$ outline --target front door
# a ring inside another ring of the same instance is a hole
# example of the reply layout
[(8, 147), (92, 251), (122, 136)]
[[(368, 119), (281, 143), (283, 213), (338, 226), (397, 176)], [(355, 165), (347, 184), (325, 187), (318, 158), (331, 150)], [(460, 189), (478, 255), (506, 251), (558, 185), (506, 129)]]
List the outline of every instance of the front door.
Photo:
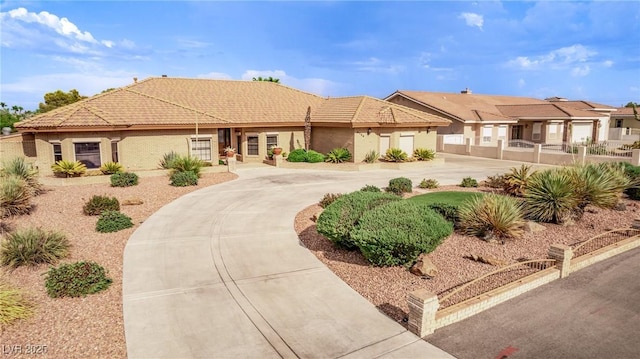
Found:
[(226, 155), (224, 152), (224, 148), (232, 146), (231, 145), (231, 130), (227, 128), (228, 129), (218, 129), (218, 152), (221, 157), (225, 157)]
[(523, 126), (521, 125), (512, 125), (511, 130), (511, 140), (519, 140), (523, 139)]

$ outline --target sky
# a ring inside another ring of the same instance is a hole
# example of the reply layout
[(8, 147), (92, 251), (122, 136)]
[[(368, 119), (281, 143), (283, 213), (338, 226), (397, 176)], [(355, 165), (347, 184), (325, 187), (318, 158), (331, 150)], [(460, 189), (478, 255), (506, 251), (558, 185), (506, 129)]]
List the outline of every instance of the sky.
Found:
[(130, 85), (134, 80), (165, 75), (172, 77), (247, 80), (258, 76), (279, 78), (284, 85), (323, 96), (333, 97), (367, 95), (383, 99), (397, 90), (409, 90), (457, 93), (466, 88), (477, 94), (520, 96), (542, 98), (557, 96), (575, 100), (586, 100), (613, 106), (622, 106), (630, 101), (640, 102), (640, 0), (587, 2), (567, 1), (318, 1), (267, 2), (263, 1), (8, 1), (0, 0), (0, 100), (10, 106), (16, 105), (34, 111), (46, 92), (76, 89), (83, 95), (92, 96), (106, 89)]

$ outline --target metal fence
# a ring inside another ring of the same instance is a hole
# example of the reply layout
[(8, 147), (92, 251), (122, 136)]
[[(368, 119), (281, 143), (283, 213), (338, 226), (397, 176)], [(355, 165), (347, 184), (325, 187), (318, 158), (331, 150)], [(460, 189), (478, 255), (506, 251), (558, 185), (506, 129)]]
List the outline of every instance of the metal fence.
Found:
[(588, 254), (597, 250), (631, 237), (640, 235), (640, 229), (630, 228), (624, 228), (620, 229), (616, 229), (602, 233), (582, 242), (575, 243), (572, 246), (573, 257), (576, 258)]

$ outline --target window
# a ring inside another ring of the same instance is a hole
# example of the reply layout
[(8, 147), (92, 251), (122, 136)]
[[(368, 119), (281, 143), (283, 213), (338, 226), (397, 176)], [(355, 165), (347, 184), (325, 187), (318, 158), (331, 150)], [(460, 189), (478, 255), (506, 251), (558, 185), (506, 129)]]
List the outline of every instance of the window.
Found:
[(258, 136), (256, 135), (248, 135), (247, 138), (247, 155), (252, 155), (257, 156), (258, 154), (259, 143)]
[(548, 131), (549, 133), (548, 138), (551, 139), (557, 139), (558, 128), (558, 124), (554, 123), (550, 123), (548, 126)]
[(111, 151), (112, 161), (115, 162), (119, 162), (118, 149), (118, 142), (116, 141), (112, 141), (111, 144)]
[(532, 136), (532, 140), (540, 140), (541, 136), (541, 131), (542, 123), (540, 122), (535, 122), (534, 124), (533, 122)]
[(87, 142), (85, 143), (74, 143), (75, 156), (76, 160), (86, 165), (86, 167), (90, 169), (97, 168), (101, 167), (100, 148), (100, 142)]
[(210, 138), (199, 139), (191, 138), (191, 155), (203, 161), (211, 161), (211, 142)]
[(237, 132), (237, 149), (237, 153), (241, 155), (242, 153), (242, 137), (240, 133), (241, 132)]
[(486, 143), (492, 141), (492, 138), (493, 126), (484, 126), (482, 129), (482, 142)]
[(62, 153), (61, 144), (59, 143), (54, 143), (53, 146), (54, 162), (57, 162), (62, 160)]
[(617, 128), (622, 128), (623, 123), (623, 119), (616, 119), (615, 126)]
[(507, 138), (507, 125), (500, 125), (498, 128), (498, 140), (506, 140)]
[(270, 149), (278, 145), (278, 135), (267, 134), (266, 140), (267, 142), (267, 149)]

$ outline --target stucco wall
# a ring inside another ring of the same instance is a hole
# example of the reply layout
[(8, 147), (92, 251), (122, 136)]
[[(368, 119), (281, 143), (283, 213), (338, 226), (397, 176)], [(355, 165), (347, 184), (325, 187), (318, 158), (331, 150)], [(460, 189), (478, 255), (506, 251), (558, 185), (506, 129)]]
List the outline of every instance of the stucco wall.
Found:
[[(241, 132), (242, 143), (236, 147), (242, 148), (242, 162), (261, 162), (266, 159), (268, 155), (267, 140), (268, 135), (278, 135), (278, 145), (282, 147), (284, 152), (288, 153), (297, 148), (304, 148), (304, 128), (300, 127), (284, 127), (282, 128), (254, 128), (238, 129), (234, 132)], [(258, 155), (248, 155), (247, 140), (248, 135), (249, 136), (258, 134)], [(235, 135), (232, 134), (232, 140), (235, 144)], [(313, 142), (313, 130), (312, 132), (312, 144)]]
[[(354, 155), (354, 129), (350, 128), (339, 128), (317, 127), (313, 127), (312, 132), (312, 149), (325, 154), (335, 148), (341, 147), (346, 148)], [(366, 136), (366, 129), (361, 129), (364, 130)]]

